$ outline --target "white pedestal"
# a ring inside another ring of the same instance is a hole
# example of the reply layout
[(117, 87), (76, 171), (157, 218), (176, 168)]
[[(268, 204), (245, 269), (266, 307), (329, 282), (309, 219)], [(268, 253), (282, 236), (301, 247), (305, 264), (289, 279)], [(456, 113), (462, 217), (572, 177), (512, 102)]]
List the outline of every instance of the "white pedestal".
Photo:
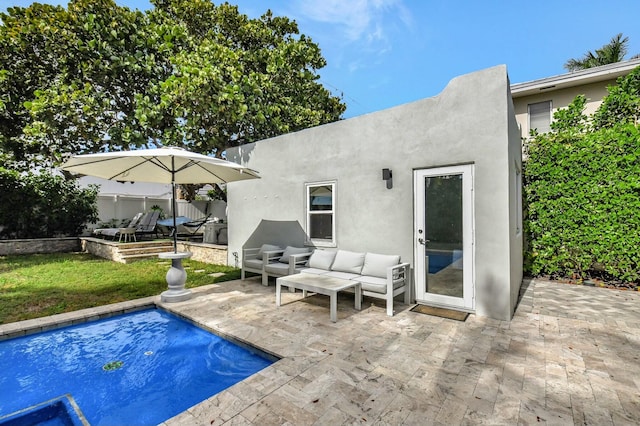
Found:
[(182, 259), (188, 258), (192, 256), (192, 253), (188, 252), (180, 252), (176, 253), (172, 252), (167, 252), (158, 254), (159, 259), (171, 259), (172, 265), (166, 275), (166, 280), (168, 284), (168, 290), (161, 293), (161, 302), (178, 302), (187, 300), (191, 298), (191, 291), (185, 288), (185, 286), (187, 275), (182, 265)]

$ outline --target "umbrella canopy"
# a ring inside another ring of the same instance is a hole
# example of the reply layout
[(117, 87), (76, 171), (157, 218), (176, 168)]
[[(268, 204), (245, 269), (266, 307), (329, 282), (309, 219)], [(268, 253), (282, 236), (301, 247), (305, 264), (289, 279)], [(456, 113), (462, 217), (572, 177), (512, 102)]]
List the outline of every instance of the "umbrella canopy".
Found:
[(163, 147), (161, 148), (78, 155), (72, 157), (62, 165), (62, 169), (73, 173), (99, 177), (110, 180), (134, 182), (142, 182), (186, 184), (205, 184), (224, 183), (241, 180), (259, 178), (257, 172), (234, 163), (192, 152), (176, 147)]
[[(259, 178), (258, 172), (234, 163), (192, 152), (176, 147), (162, 147), (160, 148), (78, 155), (72, 157), (61, 166), (62, 169), (72, 173), (98, 177), (110, 180), (133, 182), (169, 183), (173, 185), (172, 197), (172, 215), (175, 221), (175, 184), (206, 184), (225, 183), (242, 180)], [(174, 231), (174, 252), (177, 252), (177, 237)]]

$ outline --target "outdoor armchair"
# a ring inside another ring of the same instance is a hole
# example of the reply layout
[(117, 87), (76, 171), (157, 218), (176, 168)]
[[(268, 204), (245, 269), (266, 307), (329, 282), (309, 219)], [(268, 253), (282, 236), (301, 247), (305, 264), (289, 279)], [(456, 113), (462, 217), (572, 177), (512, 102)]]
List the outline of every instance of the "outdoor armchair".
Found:
[[(260, 274), (262, 275), (265, 265), (273, 261), (278, 257), (281, 257), (284, 251), (281, 247), (274, 245), (264, 244), (258, 248), (247, 248), (243, 249), (241, 276), (242, 280), (246, 279), (246, 272), (250, 272)], [(263, 278), (263, 284), (266, 285)]]
[(264, 264), (263, 262), (262, 281), (263, 285), (268, 285), (268, 277), (280, 277), (300, 273), (302, 269), (306, 267), (309, 258), (312, 254), (312, 250), (306, 247), (302, 248), (287, 246), (281, 256), (279, 255), (270, 256)]

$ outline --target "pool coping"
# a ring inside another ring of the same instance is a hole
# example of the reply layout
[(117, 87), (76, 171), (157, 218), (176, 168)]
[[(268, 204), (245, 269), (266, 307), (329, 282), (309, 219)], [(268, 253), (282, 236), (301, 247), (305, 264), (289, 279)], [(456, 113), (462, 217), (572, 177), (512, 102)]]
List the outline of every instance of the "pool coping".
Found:
[(0, 324), (0, 341), (46, 331), (95, 320), (107, 318), (114, 316), (159, 306), (160, 296), (151, 296), (149, 297), (137, 299), (100, 306), (54, 315), (4, 324)]

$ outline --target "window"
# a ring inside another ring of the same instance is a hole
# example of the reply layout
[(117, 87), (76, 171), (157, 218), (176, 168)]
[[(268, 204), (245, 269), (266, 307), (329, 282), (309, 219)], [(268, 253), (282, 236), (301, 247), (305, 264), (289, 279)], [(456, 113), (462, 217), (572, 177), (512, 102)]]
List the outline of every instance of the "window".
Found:
[(309, 183), (305, 185), (306, 199), (306, 232), (310, 243), (320, 246), (335, 246), (335, 195), (336, 183), (332, 181), (331, 182)]
[(552, 117), (551, 108), (551, 101), (546, 101), (528, 105), (529, 113), (529, 130), (536, 129), (540, 133), (545, 133), (551, 131), (550, 125)]

